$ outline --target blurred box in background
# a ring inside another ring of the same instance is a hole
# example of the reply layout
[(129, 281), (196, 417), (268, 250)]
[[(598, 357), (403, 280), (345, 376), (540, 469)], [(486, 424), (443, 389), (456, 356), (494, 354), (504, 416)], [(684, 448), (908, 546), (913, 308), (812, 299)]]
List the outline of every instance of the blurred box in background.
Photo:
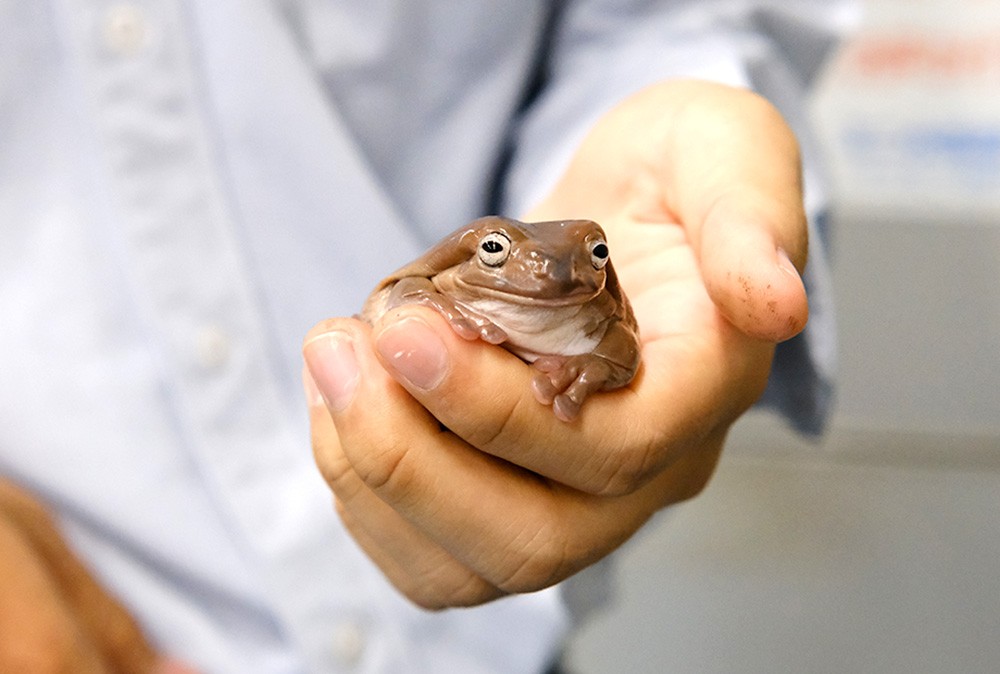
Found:
[(869, 0), (860, 26), (827, 64), (811, 104), (813, 119), (832, 179), (834, 228), (833, 262), (841, 345), (837, 425), (841, 427), (937, 434), (950, 440), (934, 445), (953, 455), (969, 444), (959, 438), (975, 435), (1000, 449), (1000, 0)]
[(991, 218), (1000, 213), (1000, 2), (995, 0), (869, 0), (861, 29), (839, 52), (827, 70), (814, 100), (815, 119), (828, 153), (834, 186), (840, 199), (850, 205), (887, 208), (900, 213), (934, 213)]

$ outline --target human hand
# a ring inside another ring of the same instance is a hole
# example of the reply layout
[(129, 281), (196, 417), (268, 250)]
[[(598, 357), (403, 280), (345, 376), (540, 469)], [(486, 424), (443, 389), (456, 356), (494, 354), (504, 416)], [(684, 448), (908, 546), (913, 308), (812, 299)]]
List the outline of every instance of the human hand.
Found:
[(764, 391), (775, 342), (792, 336), (804, 327), (808, 309), (799, 273), (807, 253), (797, 145), (786, 125), (770, 105), (748, 92), (703, 83), (677, 82), (648, 88), (601, 119), (550, 196), (524, 219), (592, 218), (605, 226), (619, 279), (631, 300), (641, 329), (643, 366), (629, 387), (593, 397), (572, 424), (558, 421), (530, 393), (531, 368), (504, 350), (461, 339), (437, 313), (422, 307), (401, 307), (370, 327), (350, 319), (333, 319), (316, 326), (307, 337), (304, 350), (314, 452), (347, 529), (392, 582), (417, 604), (432, 608), (480, 603), (510, 593), (536, 590), (554, 584), (613, 551), (661, 507), (696, 495), (709, 480), (730, 425)]
[(0, 479), (0, 672), (72, 672), (82, 674), (194, 674), (187, 667), (159, 656), (144, 637), (138, 625), (125, 609), (99, 585), (67, 546), (44, 507), (28, 493), (8, 481)]

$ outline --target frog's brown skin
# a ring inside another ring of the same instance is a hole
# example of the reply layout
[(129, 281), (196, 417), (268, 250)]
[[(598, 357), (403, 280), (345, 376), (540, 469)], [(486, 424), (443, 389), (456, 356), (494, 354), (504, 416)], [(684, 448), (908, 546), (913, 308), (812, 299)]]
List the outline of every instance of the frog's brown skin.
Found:
[(637, 326), (630, 304), (621, 289), (608, 256), (605, 234), (599, 225), (589, 220), (525, 223), (497, 216), (478, 218), (445, 238), (428, 252), (383, 280), (367, 299), (360, 317), (371, 323), (388, 310), (407, 303), (425, 304), (438, 310), (460, 336), (500, 344), (540, 370), (532, 384), (534, 394), (543, 404), (551, 404), (557, 417), (568, 422), (578, 415), (581, 405), (592, 392), (623, 387), (633, 379), (640, 362), (640, 346)]

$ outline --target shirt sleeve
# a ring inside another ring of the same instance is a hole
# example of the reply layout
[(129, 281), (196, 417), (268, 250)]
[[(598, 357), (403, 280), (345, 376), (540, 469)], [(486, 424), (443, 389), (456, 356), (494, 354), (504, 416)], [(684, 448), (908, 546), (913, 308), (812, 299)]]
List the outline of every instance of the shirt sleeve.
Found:
[(541, 85), (526, 105), (516, 128), (501, 203), (506, 212), (524, 213), (550, 190), (588, 130), (599, 117), (629, 95), (653, 83), (672, 78), (698, 78), (754, 89), (772, 101), (782, 112), (799, 137), (803, 151), (807, 210), (811, 232), (811, 259), (804, 279), (810, 298), (811, 320), (802, 334), (778, 346), (767, 391), (760, 404), (780, 411), (794, 428), (806, 434), (820, 434), (831, 407), (836, 345), (825, 244), (827, 197), (823, 189), (822, 172), (807, 121), (805, 96), (825, 57), (840, 35), (855, 22), (858, 9), (852, 0), (803, 0), (782, 2), (709, 0), (652, 1), (589, 0), (560, 3), (541, 62)]

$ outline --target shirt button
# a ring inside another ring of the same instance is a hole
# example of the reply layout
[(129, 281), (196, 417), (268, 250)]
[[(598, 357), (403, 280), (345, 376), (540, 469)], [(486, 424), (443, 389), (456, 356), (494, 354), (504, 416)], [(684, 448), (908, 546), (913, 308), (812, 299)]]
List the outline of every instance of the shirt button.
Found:
[(220, 326), (205, 326), (197, 335), (195, 348), (197, 361), (206, 370), (218, 369), (228, 361), (232, 348), (232, 343), (228, 334)]
[(357, 664), (361, 657), (365, 648), (365, 635), (363, 629), (355, 623), (345, 622), (336, 626), (333, 632), (332, 651), (334, 657), (341, 666), (352, 666)]
[(143, 11), (137, 6), (130, 4), (120, 4), (110, 8), (105, 15), (103, 26), (103, 38), (107, 47), (118, 54), (124, 56), (132, 56), (138, 53), (145, 44), (147, 37), (147, 23)]

